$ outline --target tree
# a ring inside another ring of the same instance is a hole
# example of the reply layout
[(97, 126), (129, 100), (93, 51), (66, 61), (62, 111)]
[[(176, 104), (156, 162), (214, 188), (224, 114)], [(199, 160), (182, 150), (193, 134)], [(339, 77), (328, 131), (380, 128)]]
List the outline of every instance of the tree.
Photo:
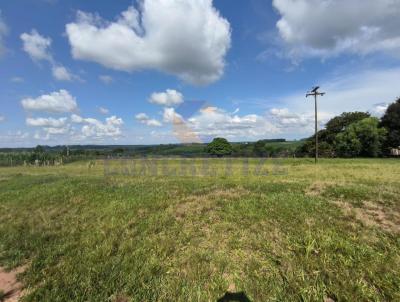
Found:
[(380, 128), (378, 119), (374, 117), (369, 117), (351, 124), (342, 132), (337, 135), (335, 139), (335, 146), (336, 152), (339, 156), (350, 157), (357, 156), (376, 157), (380, 155), (381, 153), (382, 144), (385, 140), (387, 132), (385, 128)]
[(266, 142), (263, 140), (259, 140), (254, 144), (253, 149), (254, 154), (258, 156), (264, 156), (266, 153), (266, 147), (265, 149)]
[(398, 148), (400, 145), (400, 97), (395, 102), (390, 105), (387, 109), (381, 120), (380, 126), (384, 127), (388, 131), (387, 138), (384, 143), (384, 153), (388, 153), (391, 148)]
[(225, 155), (229, 155), (232, 153), (233, 149), (231, 144), (224, 138), (214, 138), (212, 142), (208, 144), (206, 148), (206, 152), (212, 155), (217, 155), (215, 156), (221, 157)]
[[(319, 143), (319, 152), (320, 156), (329, 157), (333, 157), (335, 154), (335, 139), (338, 134), (343, 132), (347, 127), (353, 123), (357, 122), (370, 117), (370, 113), (360, 112), (345, 112), (340, 115), (333, 118), (327, 122), (325, 129), (321, 129), (317, 134)], [(296, 150), (296, 154), (303, 156), (313, 156), (315, 152), (315, 134), (309, 138)]]
[(43, 154), (45, 151), (43, 146), (39, 145), (37, 145), (34, 150), (34, 153), (37, 154)]
[(361, 151), (362, 147), (361, 143), (357, 136), (356, 132), (355, 132), (353, 127), (348, 127), (350, 128), (343, 132), (338, 134), (335, 139), (335, 149), (338, 156), (345, 157), (354, 157), (359, 155)]
[(336, 135), (343, 131), (344, 130), (350, 125), (354, 123), (370, 117), (370, 114), (365, 112), (359, 112), (355, 111), (357, 112), (345, 112), (340, 115), (333, 118), (327, 122), (323, 140), (330, 144), (334, 142)]

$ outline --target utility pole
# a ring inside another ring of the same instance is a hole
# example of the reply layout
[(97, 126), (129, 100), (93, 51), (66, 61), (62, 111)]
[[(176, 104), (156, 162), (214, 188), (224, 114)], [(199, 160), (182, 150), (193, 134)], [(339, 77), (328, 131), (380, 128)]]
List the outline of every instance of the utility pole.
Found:
[(318, 134), (317, 136), (318, 130), (318, 115), (317, 98), (318, 96), (322, 96), (326, 94), (323, 92), (318, 92), (319, 86), (315, 86), (311, 91), (306, 94), (306, 97), (310, 96), (314, 96), (315, 104), (315, 164), (317, 164), (318, 160)]

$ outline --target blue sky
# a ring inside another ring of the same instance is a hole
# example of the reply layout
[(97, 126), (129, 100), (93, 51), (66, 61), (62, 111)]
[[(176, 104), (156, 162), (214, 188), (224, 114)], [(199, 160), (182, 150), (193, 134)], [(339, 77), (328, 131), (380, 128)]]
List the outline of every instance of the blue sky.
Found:
[(387, 105), (400, 95), (398, 83), (400, 76), (400, 1), (384, 0), (319, 1), (315, 0), (261, 0), (239, 1), (217, 0), (68, 1), (54, 0), (12, 0), (0, 2), (0, 147), (70, 144), (146, 144), (208, 141), (219, 135), (234, 141), (251, 141), (263, 138), (278, 138), (298, 139), (310, 135), (313, 130), (313, 102), (305, 97), (305, 92), (317, 83), (327, 94), (320, 101), (320, 126), (335, 115), (344, 111), (357, 110), (368, 111), (377, 116), (381, 115)]

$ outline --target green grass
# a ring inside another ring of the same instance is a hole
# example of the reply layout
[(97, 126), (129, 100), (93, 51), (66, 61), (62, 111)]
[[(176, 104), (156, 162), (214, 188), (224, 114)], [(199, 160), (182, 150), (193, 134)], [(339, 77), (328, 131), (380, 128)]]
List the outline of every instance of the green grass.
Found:
[[(397, 227), (400, 221), (400, 161), (387, 159), (322, 160), (317, 168), (310, 159), (286, 159), (280, 165), (288, 173), (277, 175), (270, 161), (264, 168), (269, 174), (262, 176), (241, 174), (242, 160), (235, 158), (231, 175), (223, 175), (224, 158), (209, 161), (217, 176), (148, 176), (120, 175), (104, 176), (102, 162), (89, 170), (86, 163), (75, 163), (60, 167), (0, 168), (0, 265), (11, 268), (28, 263), (28, 268), (21, 277), (27, 289), (26, 301), (126, 301), (180, 301), (215, 301), (227, 291), (244, 291), (251, 301), (322, 301), (328, 297), (336, 301), (400, 301), (400, 239)], [(179, 160), (167, 160), (166, 165), (170, 170), (179, 166)], [(257, 160), (251, 160), (250, 172), (254, 170)]]

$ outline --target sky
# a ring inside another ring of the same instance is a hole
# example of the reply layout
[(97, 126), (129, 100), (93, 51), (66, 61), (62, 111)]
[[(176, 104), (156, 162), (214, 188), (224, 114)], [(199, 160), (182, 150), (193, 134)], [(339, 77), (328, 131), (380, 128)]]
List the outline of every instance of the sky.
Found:
[(400, 0), (234, 0), (140, 0), (120, 1), (5, 0), (0, 2), (0, 147), (29, 147), (39, 145), (104, 144), (127, 144), (131, 145), (206, 142), (215, 137), (224, 137), (231, 141), (252, 141), (271, 138), (301, 139), (314, 133), (314, 101), (304, 95), (316, 84), (327, 94), (319, 99), (319, 128), (332, 117), (346, 111), (367, 111), (378, 118), (400, 94)]

